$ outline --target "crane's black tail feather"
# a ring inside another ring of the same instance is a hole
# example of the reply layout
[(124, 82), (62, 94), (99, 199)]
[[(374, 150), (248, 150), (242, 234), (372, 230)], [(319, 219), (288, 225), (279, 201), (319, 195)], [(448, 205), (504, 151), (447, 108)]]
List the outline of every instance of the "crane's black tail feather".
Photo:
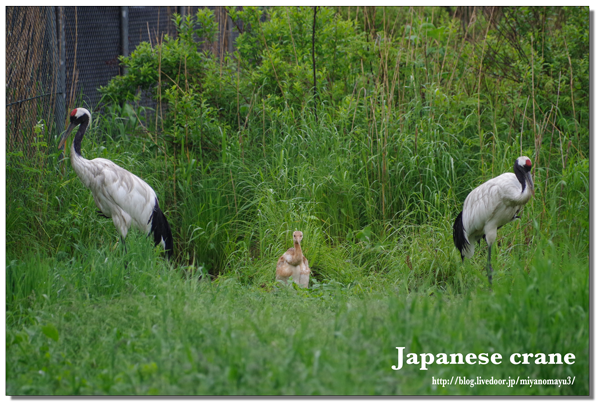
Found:
[(168, 258), (173, 257), (173, 239), (170, 226), (164, 214), (159, 207), (157, 198), (155, 204), (150, 220), (151, 222), (151, 228), (150, 232), (153, 236), (154, 242), (157, 246), (163, 242), (164, 242), (164, 249)]
[(462, 210), (458, 215), (454, 223), (453, 230), (453, 234), (454, 244), (461, 254), (461, 259), (464, 261), (463, 249), (464, 250), (468, 242), (465, 236), (462, 218)]

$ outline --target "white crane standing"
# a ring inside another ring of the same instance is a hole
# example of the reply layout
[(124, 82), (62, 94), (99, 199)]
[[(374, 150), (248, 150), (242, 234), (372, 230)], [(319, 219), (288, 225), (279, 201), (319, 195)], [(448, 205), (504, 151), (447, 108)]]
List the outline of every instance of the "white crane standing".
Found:
[(488, 279), (491, 286), (492, 280), (491, 250), (497, 235), (497, 230), (504, 225), (520, 217), (520, 213), (530, 198), (534, 196), (534, 184), (530, 173), (532, 166), (531, 160), (525, 156), (520, 156), (513, 165), (514, 173), (505, 173), (486, 182), (471, 191), (464, 203), (463, 209), (456, 218), (453, 231), (454, 243), (456, 247), (460, 252), (462, 260), (473, 257), (475, 244), (483, 237), (488, 245)]
[(100, 158), (88, 160), (83, 157), (81, 151), (81, 142), (85, 132), (91, 120), (91, 113), (86, 108), (75, 108), (70, 115), (70, 125), (58, 144), (58, 149), (63, 149), (65, 142), (74, 128), (79, 127), (74, 139), (71, 151), (71, 164), (82, 183), (91, 190), (96, 204), (102, 215), (108, 218), (112, 218), (114, 224), (121, 236), (126, 252), (125, 238), (129, 229), (132, 224), (148, 235), (153, 234), (155, 245), (161, 245), (169, 258), (173, 253), (173, 240), (171, 231), (168, 221), (159, 207), (158, 199), (154, 191), (147, 183), (137, 176), (106, 159)]

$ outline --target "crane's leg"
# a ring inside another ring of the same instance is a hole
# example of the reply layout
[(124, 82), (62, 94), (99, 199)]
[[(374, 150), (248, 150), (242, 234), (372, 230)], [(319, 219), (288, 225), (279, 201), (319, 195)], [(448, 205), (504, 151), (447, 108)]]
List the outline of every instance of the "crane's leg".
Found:
[(486, 241), (488, 245), (488, 280), (491, 288), (492, 282), (492, 276), (493, 270), (491, 261), (492, 249), (493, 245), (495, 242), (497, 234), (497, 227), (485, 225), (487, 226), (484, 228)]
[(488, 279), (491, 287), (492, 283), (492, 273), (493, 271), (491, 261), (492, 245), (494, 244), (489, 244), (488, 247)]
[[(125, 239), (122, 235), (121, 237), (124, 250), (124, 257), (126, 253), (127, 255), (127, 249)], [(125, 261), (125, 269), (129, 268), (128, 267), (128, 263), (129, 262)]]

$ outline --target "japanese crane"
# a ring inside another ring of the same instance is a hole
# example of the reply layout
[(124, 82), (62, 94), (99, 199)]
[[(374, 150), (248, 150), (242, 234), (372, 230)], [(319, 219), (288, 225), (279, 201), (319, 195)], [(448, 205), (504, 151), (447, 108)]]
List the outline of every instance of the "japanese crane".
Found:
[(148, 235), (152, 234), (155, 245), (161, 245), (169, 258), (173, 255), (173, 240), (171, 231), (168, 221), (159, 207), (159, 202), (154, 190), (144, 181), (140, 178), (110, 161), (102, 158), (97, 158), (90, 160), (83, 158), (81, 150), (81, 143), (85, 132), (91, 121), (91, 114), (86, 108), (76, 108), (70, 112), (70, 125), (58, 145), (58, 149), (62, 150), (71, 132), (79, 125), (78, 130), (73, 141), (70, 157), (72, 166), (82, 183), (91, 190), (100, 214), (107, 218), (112, 218), (114, 224), (122, 239), (126, 251), (125, 239), (129, 229), (132, 224)]
[(292, 277), (292, 280), (301, 287), (307, 288), (309, 283), (310, 270), (307, 258), (303, 255), (300, 243), (303, 237), (303, 233), (300, 231), (293, 231), (293, 237), (294, 247), (289, 249), (279, 258), (276, 269), (276, 280), (287, 284), (289, 277)]
[(518, 218), (525, 205), (534, 195), (534, 184), (530, 173), (532, 166), (531, 160), (524, 155), (516, 159), (513, 168), (515, 173), (506, 173), (487, 181), (470, 192), (464, 203), (463, 209), (458, 215), (454, 223), (453, 235), (455, 247), (460, 251), (462, 260), (473, 257), (475, 245), (482, 237), (486, 240), (488, 247), (488, 279), (491, 286), (492, 282), (492, 271), (491, 258), (492, 246), (495, 241), (498, 229), (504, 225)]

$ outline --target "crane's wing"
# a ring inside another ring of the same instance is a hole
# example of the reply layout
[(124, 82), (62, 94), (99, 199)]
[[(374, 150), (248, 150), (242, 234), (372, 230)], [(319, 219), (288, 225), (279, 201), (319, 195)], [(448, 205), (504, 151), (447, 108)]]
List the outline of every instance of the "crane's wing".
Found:
[[(463, 224), (465, 231), (477, 237), (483, 236), (485, 224), (500, 217), (498, 227), (514, 219), (515, 214), (522, 207), (515, 203), (515, 199), (520, 196), (522, 188), (514, 173), (505, 173), (484, 183), (473, 190), (466, 198), (463, 210)], [(504, 216), (510, 214), (510, 217)]]
[(128, 171), (106, 159), (98, 158), (89, 161), (90, 165), (90, 172), (94, 175), (88, 187), (92, 190), (97, 205), (105, 215), (110, 215), (121, 210), (127, 213), (130, 217), (143, 232), (147, 231), (149, 222), (156, 200), (156, 195), (154, 191), (145, 181)]

